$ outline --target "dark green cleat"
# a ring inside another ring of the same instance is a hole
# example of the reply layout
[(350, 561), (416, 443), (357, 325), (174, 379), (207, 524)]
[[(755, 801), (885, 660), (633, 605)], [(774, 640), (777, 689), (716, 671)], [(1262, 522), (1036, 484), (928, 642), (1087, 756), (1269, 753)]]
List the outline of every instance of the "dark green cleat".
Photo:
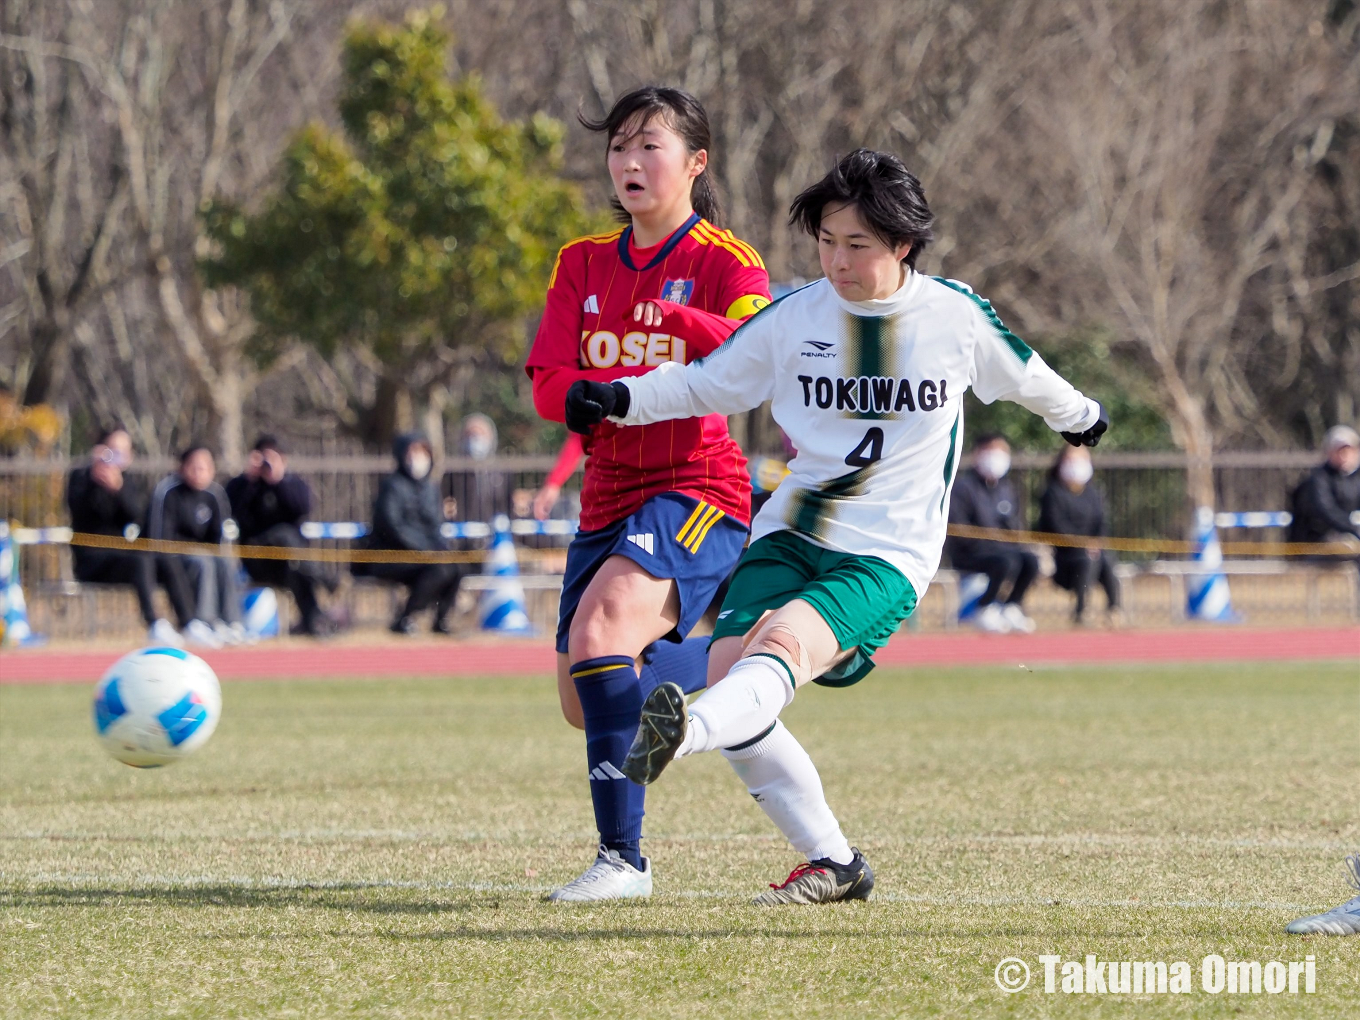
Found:
[(620, 770), (629, 779), (641, 785), (653, 783), (671, 761), (685, 739), (688, 726), (688, 714), (684, 691), (675, 683), (663, 683), (649, 694), (642, 707), (638, 731)]

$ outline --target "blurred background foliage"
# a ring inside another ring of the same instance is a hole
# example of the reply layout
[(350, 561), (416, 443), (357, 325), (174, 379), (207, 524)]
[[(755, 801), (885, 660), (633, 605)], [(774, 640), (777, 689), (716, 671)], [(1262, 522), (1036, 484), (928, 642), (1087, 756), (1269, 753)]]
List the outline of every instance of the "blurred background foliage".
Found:
[[(276, 359), (291, 341), (300, 339), (332, 363), (339, 348), (362, 349), (376, 367), (376, 386), (344, 388), (353, 430), (369, 447), (384, 448), (463, 369), (499, 369), (519, 362), (524, 348), (523, 318), (540, 304), (558, 248), (596, 223), (579, 188), (561, 179), (563, 126), (540, 112), (523, 122), (502, 121), (475, 74), (450, 79), (447, 65), (450, 37), (429, 12), (416, 12), (401, 26), (361, 23), (346, 37), (339, 105), (343, 134), (314, 122), (301, 130), (283, 153), (279, 186), (253, 214), (226, 200), (215, 200), (203, 212), (216, 251), (201, 262), (204, 279), (212, 287), (239, 286), (248, 291), (258, 327), (250, 350), (262, 364)], [(518, 402), (502, 401), (502, 416)], [(523, 427), (506, 431), (526, 439)]]
[[(537, 421), (521, 367), (557, 244), (606, 220), (609, 192), (601, 140), (574, 125), (578, 112), (597, 117), (625, 90), (647, 81), (682, 85), (704, 101), (713, 125), (712, 164), (730, 228), (760, 250), (776, 282), (816, 276), (815, 249), (787, 226), (788, 202), (837, 155), (862, 144), (898, 152), (925, 183), (938, 233), (920, 268), (968, 282), (1054, 365), (1112, 407), (1111, 449), (1176, 447), (1204, 466), (1217, 450), (1312, 448), (1330, 424), (1356, 421), (1360, 363), (1360, 10), (1348, 0), (1071, 0), (943, 0), (850, 4), (826, 0), (451, 0), (433, 9), (420, 0), (121, 0), (7, 0), (0, 15), (0, 388), (24, 408), (47, 404), (66, 426), (53, 451), (83, 451), (97, 422), (123, 420), (140, 451), (159, 456), (204, 438), (235, 464), (253, 432), (276, 431), (310, 454), (379, 451), (394, 428), (422, 424), (442, 446), (472, 410), (493, 415), (506, 453), (551, 451), (562, 431)], [(1024, 411), (969, 405), (970, 429), (1002, 429), (1023, 449), (1054, 442)], [(753, 451), (780, 450), (767, 410), (733, 417), (733, 433)], [(1202, 501), (1208, 475), (1201, 466), (1189, 489)]]

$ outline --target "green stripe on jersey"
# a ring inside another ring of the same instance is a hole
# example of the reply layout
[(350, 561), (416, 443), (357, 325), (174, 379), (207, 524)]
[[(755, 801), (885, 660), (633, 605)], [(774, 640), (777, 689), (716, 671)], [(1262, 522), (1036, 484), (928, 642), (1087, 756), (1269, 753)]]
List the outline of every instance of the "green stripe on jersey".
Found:
[(951, 430), (949, 441), (949, 449), (944, 468), (944, 491), (940, 503), (940, 510), (944, 510), (945, 501), (948, 497), (950, 485), (952, 481), (954, 465), (956, 456), (956, 443), (961, 417), (961, 409)]
[(837, 517), (839, 502), (864, 494), (875, 465), (871, 464), (855, 471), (831, 480), (814, 489), (796, 489), (785, 513), (785, 522), (791, 530), (819, 539), (826, 539), (826, 524)]
[(932, 277), (932, 279), (948, 288), (966, 296), (976, 304), (986, 316), (994, 331), (1007, 345), (1022, 363), (1027, 363), (1034, 352), (1026, 343), (1007, 328), (994, 310), (989, 301), (974, 292), (964, 284), (941, 277)]
[(866, 317), (843, 312), (842, 340), (843, 352), (840, 360), (848, 377), (862, 380), (858, 385), (861, 408), (853, 412), (843, 412), (842, 417), (869, 420), (896, 419), (895, 413), (867, 410), (871, 403), (863, 399), (877, 379), (880, 385), (892, 386), (895, 382), (896, 348), (896, 316)]

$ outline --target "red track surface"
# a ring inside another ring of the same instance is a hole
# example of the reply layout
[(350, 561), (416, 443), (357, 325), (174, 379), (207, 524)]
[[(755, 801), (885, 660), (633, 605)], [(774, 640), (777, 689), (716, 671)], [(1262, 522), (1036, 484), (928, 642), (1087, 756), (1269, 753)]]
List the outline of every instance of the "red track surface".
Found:
[[(1360, 628), (1265, 630), (1187, 628), (1167, 631), (1059, 632), (1022, 636), (987, 636), (970, 633), (899, 635), (876, 658), (880, 666), (1014, 665), (1338, 659), (1360, 661)], [(359, 645), (340, 644), (263, 646), (201, 653), (223, 680), (359, 677), (432, 676), (492, 676), (554, 673), (556, 655), (548, 643), (524, 641)], [(120, 653), (116, 650), (68, 651), (35, 649), (7, 651), (0, 657), (0, 684), (93, 683)]]

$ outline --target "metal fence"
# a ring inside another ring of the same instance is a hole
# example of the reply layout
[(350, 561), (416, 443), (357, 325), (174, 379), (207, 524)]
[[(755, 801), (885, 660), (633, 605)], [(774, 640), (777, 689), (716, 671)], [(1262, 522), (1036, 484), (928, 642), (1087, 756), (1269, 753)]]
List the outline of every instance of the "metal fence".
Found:
[[(1110, 533), (1116, 536), (1182, 538), (1188, 533), (1190, 511), (1186, 499), (1186, 459), (1179, 453), (1096, 453), (1095, 483), (1105, 495)], [(482, 461), (448, 459), (439, 479), (451, 519), (485, 521), (500, 513), (515, 518), (530, 516), (532, 497), (553, 465), (553, 457), (521, 456)], [(1214, 463), (1217, 509), (1233, 511), (1274, 511), (1288, 509), (1288, 492), (1319, 458), (1314, 452), (1221, 453)], [(313, 493), (312, 520), (368, 522), (380, 478), (392, 470), (392, 459), (378, 456), (308, 457), (290, 457), (289, 468), (309, 483)], [(80, 461), (0, 459), (0, 517), (32, 527), (68, 524), (64, 502), (65, 476)], [(1015, 456), (1012, 471), (1025, 521), (1033, 523), (1052, 462), (1050, 457), (1022, 454)], [(25, 555), (25, 573), (34, 580), (59, 577), (58, 551), (34, 549)], [(141, 460), (129, 468), (129, 476), (147, 492), (176, 465), (170, 460)], [(552, 516), (572, 519), (579, 513), (579, 472), (565, 487)], [(1247, 541), (1283, 538), (1278, 529), (1224, 532), (1225, 539)], [(557, 538), (524, 538), (525, 544), (553, 544)]]

